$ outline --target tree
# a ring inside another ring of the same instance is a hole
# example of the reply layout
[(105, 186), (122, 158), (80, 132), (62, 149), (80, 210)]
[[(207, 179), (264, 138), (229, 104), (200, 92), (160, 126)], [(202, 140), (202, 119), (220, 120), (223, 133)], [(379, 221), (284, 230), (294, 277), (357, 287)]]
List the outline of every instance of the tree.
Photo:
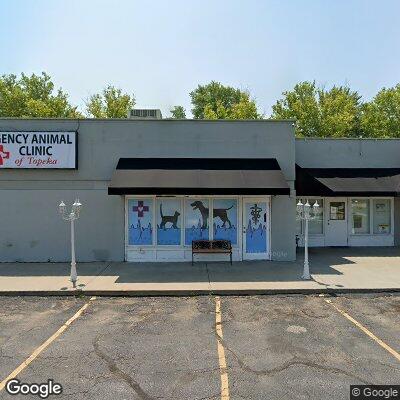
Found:
[(129, 110), (133, 108), (135, 104), (135, 99), (134, 95), (130, 95), (122, 92), (122, 89), (109, 85), (100, 93), (91, 95), (86, 103), (86, 112), (87, 116), (95, 118), (127, 118)]
[(171, 116), (171, 118), (176, 119), (186, 119), (186, 111), (184, 107), (182, 106), (175, 106), (170, 110)]
[(360, 120), (362, 103), (360, 101), (361, 97), (357, 92), (351, 91), (347, 86), (335, 86), (328, 91), (321, 89), (318, 92), (321, 120), (321, 130), (319, 136), (326, 137), (355, 137), (359, 136), (361, 131)]
[(346, 86), (335, 86), (329, 90), (317, 87), (315, 81), (311, 82), (306, 81), (296, 84), (292, 91), (283, 92), (283, 99), (277, 101), (273, 107), (272, 119), (296, 119), (296, 133), (299, 136), (310, 137), (353, 137), (360, 134), (360, 120), (362, 105), (360, 101), (361, 97), (357, 92), (351, 90)]
[(212, 105), (207, 104), (204, 110), (204, 118), (212, 120), (219, 119), (229, 119), (233, 120), (244, 119), (258, 119), (262, 117), (258, 114), (256, 105), (254, 101), (250, 100), (248, 93), (243, 93), (238, 103), (234, 104), (229, 108), (225, 107), (221, 101), (217, 99), (216, 106), (216, 110), (214, 110)]
[(190, 93), (191, 101), (193, 107), (192, 112), (195, 119), (252, 119), (261, 118), (257, 111), (257, 107), (255, 101), (251, 99), (249, 93), (229, 86), (225, 86), (218, 82), (213, 81), (205, 85), (200, 85)]
[(72, 106), (68, 100), (68, 95), (60, 88), (55, 91), (51, 77), (44, 72), (40, 75), (33, 74), (29, 76), (22, 73), (20, 78), (13, 74), (0, 76), (0, 117), (29, 118), (78, 118), (83, 116), (77, 111), (77, 107)]
[(239, 103), (234, 104), (230, 110), (230, 114), (228, 119), (261, 119), (262, 115), (258, 113), (257, 108), (255, 101), (250, 99), (250, 95), (247, 93), (242, 93)]
[(296, 119), (296, 134), (300, 136), (318, 136), (321, 129), (320, 124), (319, 106), (317, 98), (317, 90), (315, 82), (309, 82), (305, 81), (295, 85), (292, 91), (286, 91), (282, 93), (283, 99), (278, 100), (275, 105), (272, 106), (273, 112), (270, 118), (277, 119)]
[(378, 92), (376, 96), (369, 102), (364, 104), (362, 111), (361, 121), (361, 125), (364, 136), (369, 137), (400, 137), (400, 84), (398, 84), (392, 88), (384, 88)]

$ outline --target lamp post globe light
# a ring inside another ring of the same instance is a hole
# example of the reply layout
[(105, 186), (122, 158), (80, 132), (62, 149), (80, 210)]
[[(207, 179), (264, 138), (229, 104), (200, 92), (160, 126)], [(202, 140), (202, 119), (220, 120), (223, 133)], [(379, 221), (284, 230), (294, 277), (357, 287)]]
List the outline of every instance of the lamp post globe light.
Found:
[(72, 206), (71, 211), (68, 213), (66, 205), (62, 200), (59, 206), (59, 212), (64, 220), (70, 222), (71, 226), (71, 266), (70, 279), (72, 283), (74, 288), (76, 288), (77, 276), (76, 266), (75, 251), (75, 238), (74, 225), (74, 221), (78, 219), (81, 209), (82, 205), (78, 199), (76, 199)]
[(305, 249), (303, 273), (301, 278), (305, 280), (311, 280), (309, 265), (308, 254), (308, 225), (310, 220), (313, 220), (318, 218), (320, 214), (320, 207), (317, 201), (313, 204), (312, 208), (307, 199), (305, 204), (303, 204), (300, 199), (296, 206), (297, 215), (297, 219), (305, 221), (304, 242), (304, 247)]

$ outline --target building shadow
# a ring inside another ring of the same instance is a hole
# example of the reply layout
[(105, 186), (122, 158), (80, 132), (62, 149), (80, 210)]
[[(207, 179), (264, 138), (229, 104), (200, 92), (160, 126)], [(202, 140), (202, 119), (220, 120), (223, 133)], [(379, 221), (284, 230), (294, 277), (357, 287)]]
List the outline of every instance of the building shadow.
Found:
[[(228, 262), (199, 261), (192, 265), (186, 262), (147, 262), (143, 263), (127, 262), (113, 262), (77, 263), (78, 277), (85, 277), (89, 283), (97, 278), (111, 278), (110, 282), (117, 283), (187, 283), (230, 282), (282, 282), (299, 281), (302, 273), (304, 252), (301, 247), (297, 251), (297, 260), (293, 262), (261, 261), (250, 261), (234, 262), (232, 266)], [(379, 264), (392, 263), (400, 263), (400, 247), (360, 247), (358, 248), (313, 248), (309, 249), (310, 269), (312, 274), (321, 275), (342, 275), (355, 268), (366, 268), (375, 262)], [(69, 277), (71, 266), (67, 263), (0, 263), (0, 277)]]
[[(208, 280), (215, 282), (281, 282), (300, 281), (303, 267), (303, 250), (299, 248), (296, 262), (251, 261), (234, 262), (232, 266), (227, 262), (211, 262), (197, 261), (193, 266), (189, 263), (120, 263), (110, 267), (104, 274), (115, 273), (118, 277), (115, 283), (127, 283), (131, 282), (140, 283), (197, 282), (204, 282)], [(309, 252), (311, 274), (322, 275), (343, 275), (347, 269), (365, 268), (365, 261), (371, 262), (371, 258), (378, 258), (380, 263), (384, 260), (394, 260), (400, 256), (400, 248), (385, 247), (373, 248), (312, 248)], [(336, 267), (341, 267), (339, 271)]]

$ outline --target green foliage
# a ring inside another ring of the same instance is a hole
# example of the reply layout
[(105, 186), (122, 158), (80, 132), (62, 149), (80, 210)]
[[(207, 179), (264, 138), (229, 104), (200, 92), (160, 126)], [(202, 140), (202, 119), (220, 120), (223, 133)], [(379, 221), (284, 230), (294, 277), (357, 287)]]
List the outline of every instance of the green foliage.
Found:
[(79, 118), (83, 116), (77, 111), (77, 107), (73, 107), (68, 100), (68, 95), (59, 89), (55, 92), (54, 84), (51, 80), (50, 76), (43, 72), (41, 75), (34, 75), (28, 76), (22, 73), (20, 78), (13, 74), (0, 76), (0, 117), (29, 118)]
[(283, 99), (277, 101), (275, 105), (272, 106), (273, 112), (271, 118), (276, 119), (296, 119), (296, 134), (300, 136), (319, 136), (320, 128), (320, 115), (317, 97), (317, 90), (315, 82), (302, 82), (295, 85), (294, 90), (283, 92)]
[(193, 108), (192, 111), (194, 119), (254, 119), (261, 118), (257, 111), (255, 101), (250, 99), (249, 93), (229, 86), (225, 86), (218, 82), (213, 81), (205, 85), (200, 85), (190, 93), (191, 100)]
[(120, 88), (116, 88), (109, 84), (102, 92), (91, 96), (86, 103), (86, 113), (88, 117), (97, 118), (127, 118), (129, 110), (133, 108), (135, 104), (135, 99), (134, 95), (124, 94)]
[(348, 87), (339, 86), (339, 87), (334, 86), (333, 88), (328, 91), (321, 89), (318, 92), (321, 117), (321, 130), (320, 135), (323, 137), (356, 137), (360, 135), (360, 130), (361, 96), (356, 92), (351, 91)]
[[(296, 119), (296, 135), (306, 137), (369, 137), (376, 138), (400, 137), (400, 84), (390, 88), (382, 88), (370, 102), (363, 103), (359, 94), (346, 86), (335, 86), (328, 90), (317, 86), (315, 82), (306, 81), (296, 84), (292, 90), (283, 92), (283, 97), (273, 105), (272, 119)], [(68, 96), (61, 88), (56, 89), (49, 75), (43, 72), (39, 75), (33, 74), (29, 76), (22, 73), (20, 78), (13, 74), (0, 76), (0, 117), (23, 118), (83, 118), (82, 114), (69, 103)], [(256, 119), (264, 117), (258, 113), (256, 104), (248, 92), (212, 81), (205, 85), (200, 85), (190, 93), (193, 117), (197, 119)], [(128, 111), (135, 106), (135, 96), (123, 93), (121, 89), (108, 85), (102, 92), (92, 95), (86, 103), (86, 116), (97, 118), (127, 118)], [(186, 110), (181, 106), (175, 106), (170, 110), (172, 118), (186, 119)]]
[(186, 111), (184, 107), (182, 106), (175, 106), (170, 110), (171, 116), (171, 118), (176, 119), (186, 119)]
[(283, 93), (283, 99), (277, 101), (273, 107), (272, 119), (296, 119), (296, 135), (306, 137), (354, 137), (360, 135), (360, 120), (362, 105), (360, 101), (361, 97), (357, 92), (351, 91), (347, 86), (335, 86), (329, 90), (316, 87), (315, 82), (309, 82), (305, 81), (295, 85), (294, 89)]
[(384, 88), (368, 103), (364, 104), (361, 119), (361, 128), (365, 136), (377, 138), (400, 137), (400, 84), (398, 84), (392, 88)]

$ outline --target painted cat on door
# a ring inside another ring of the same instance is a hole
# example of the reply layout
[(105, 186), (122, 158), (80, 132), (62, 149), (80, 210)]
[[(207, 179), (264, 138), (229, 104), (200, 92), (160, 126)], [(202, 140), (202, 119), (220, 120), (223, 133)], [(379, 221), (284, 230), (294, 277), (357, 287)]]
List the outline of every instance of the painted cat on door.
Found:
[(157, 199), (157, 245), (181, 245), (181, 201), (178, 199)]

